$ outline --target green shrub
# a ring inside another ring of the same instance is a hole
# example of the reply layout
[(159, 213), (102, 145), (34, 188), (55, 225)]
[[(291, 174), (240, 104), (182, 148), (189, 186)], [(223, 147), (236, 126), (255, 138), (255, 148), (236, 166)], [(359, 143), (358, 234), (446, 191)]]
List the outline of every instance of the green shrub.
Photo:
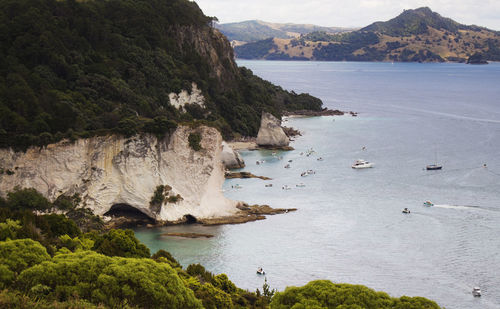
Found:
[(33, 289), (44, 291), (39, 297), (61, 301), (66, 301), (74, 297), (87, 300), (95, 304), (102, 304), (114, 308), (120, 308), (127, 304), (144, 308), (202, 308), (200, 301), (195, 298), (193, 292), (185, 287), (175, 271), (168, 264), (156, 262), (150, 259), (144, 259), (109, 257), (91, 251), (82, 251), (82, 252), (58, 255), (51, 260), (32, 267), (22, 272), (17, 281), (17, 287), (26, 293), (33, 292)]
[(433, 301), (420, 297), (411, 297), (391, 298), (388, 294), (381, 292), (377, 292), (362, 285), (340, 284), (325, 280), (312, 281), (302, 287), (288, 287), (282, 292), (277, 292), (273, 297), (270, 305), (274, 309), (297, 308), (341, 308), (392, 309), (439, 309), (439, 306)]
[(39, 243), (30, 239), (20, 239), (16, 240), (9, 240), (0, 242), (0, 288), (4, 288), (10, 285), (17, 275), (21, 273), (22, 271), (31, 267), (44, 261), (48, 261), (50, 258), (45, 248)]
[(201, 144), (200, 146), (201, 139), (201, 135), (198, 133), (190, 133), (188, 137), (189, 145), (193, 150), (198, 151), (202, 149)]
[(11, 209), (20, 210), (24, 209), (35, 210), (46, 210), (51, 208), (50, 202), (41, 194), (33, 188), (27, 188), (21, 189), (16, 187), (13, 192), (9, 192), (7, 195), (8, 198), (7, 201)]
[(105, 234), (96, 236), (95, 242), (93, 250), (108, 256), (134, 257), (141, 258), (146, 258), (150, 257), (150, 250), (136, 238), (132, 230), (126, 229), (128, 230), (111, 230)]

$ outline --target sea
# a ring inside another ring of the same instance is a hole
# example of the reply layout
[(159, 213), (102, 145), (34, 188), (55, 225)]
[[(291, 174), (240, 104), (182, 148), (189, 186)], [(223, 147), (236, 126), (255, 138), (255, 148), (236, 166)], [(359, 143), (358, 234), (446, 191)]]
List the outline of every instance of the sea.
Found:
[[(271, 216), (264, 220), (244, 224), (206, 227), (198, 225), (177, 226), (154, 229), (136, 229), (136, 236), (154, 252), (161, 248), (169, 251), (184, 266), (198, 262), (214, 273), (225, 273), (239, 287), (254, 291), (265, 283), (282, 292), (287, 286), (301, 286), (312, 280), (325, 279), (341, 283), (361, 284), (393, 296), (421, 296), (434, 300), (444, 308), (500, 308), (500, 62), (477, 66), (464, 64), (440, 63), (299, 62), (263, 61), (238, 61), (238, 65), (250, 68), (255, 74), (288, 90), (308, 93), (322, 99), (326, 108), (358, 112), (357, 118), (350, 115), (296, 118), (285, 118), (283, 125), (298, 129), (302, 134), (291, 143), (294, 151), (241, 151), (247, 166), (242, 170), (273, 178), (268, 181), (257, 179), (227, 179), (223, 187), (226, 197), (252, 204), (266, 204), (276, 208), (298, 208), (295, 212)], [(192, 239), (160, 236), (166, 232), (193, 232), (213, 234), (213, 238)], [(374, 168), (355, 170), (350, 166), (358, 159), (374, 162)], [(443, 170), (427, 171), (425, 165), (439, 163)], [(481, 287), (482, 297), (472, 297), (473, 286)], [(256, 275), (257, 267), (263, 267), (266, 276)], [(423, 206), (425, 200), (434, 203), (433, 207)], [(404, 208), (410, 209), (411, 214), (402, 214)], [(312, 174), (300, 176), (310, 169)]]

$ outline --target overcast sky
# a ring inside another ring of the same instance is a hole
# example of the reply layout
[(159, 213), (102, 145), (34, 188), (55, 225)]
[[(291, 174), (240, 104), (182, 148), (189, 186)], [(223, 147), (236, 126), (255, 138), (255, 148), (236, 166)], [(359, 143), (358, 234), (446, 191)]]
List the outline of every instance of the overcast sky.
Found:
[(324, 26), (362, 27), (376, 21), (384, 21), (395, 17), (405, 9), (411, 9), (426, 6), (445, 17), (449, 17), (463, 24), (474, 24), (487, 27), (496, 30), (500, 30), (500, 0), (195, 0), (206, 15), (218, 17), (221, 23), (235, 22), (247, 20), (258, 19), (270, 22), (277, 22), (282, 23), (286, 22), (314, 24)]

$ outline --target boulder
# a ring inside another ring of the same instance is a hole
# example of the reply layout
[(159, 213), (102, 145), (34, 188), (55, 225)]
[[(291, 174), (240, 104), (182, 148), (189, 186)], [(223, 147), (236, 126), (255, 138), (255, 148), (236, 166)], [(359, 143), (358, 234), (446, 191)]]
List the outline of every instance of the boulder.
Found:
[(285, 147), (289, 145), (289, 139), (282, 129), (281, 125), (281, 121), (269, 113), (263, 112), (261, 119), (261, 124), (256, 141), (259, 146), (270, 147)]
[(222, 143), (222, 147), (221, 158), (222, 162), (227, 169), (236, 169), (245, 167), (245, 165), (244, 161), (238, 152), (234, 151), (229, 144), (227, 144), (224, 140)]

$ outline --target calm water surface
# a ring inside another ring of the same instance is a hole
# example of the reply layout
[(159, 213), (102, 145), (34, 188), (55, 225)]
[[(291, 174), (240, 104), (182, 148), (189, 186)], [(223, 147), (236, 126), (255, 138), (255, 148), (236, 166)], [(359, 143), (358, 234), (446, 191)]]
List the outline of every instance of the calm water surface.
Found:
[[(294, 151), (278, 153), (283, 159), (273, 157), (270, 151), (243, 152), (247, 171), (274, 178), (268, 182), (257, 179), (228, 179), (224, 185), (227, 197), (253, 204), (268, 204), (274, 207), (297, 207), (298, 211), (247, 224), (215, 227), (183, 226), (152, 230), (136, 230), (137, 237), (154, 251), (164, 249), (170, 251), (182, 264), (201, 263), (214, 273), (225, 273), (240, 287), (252, 290), (262, 286), (264, 279), (255, 274), (256, 267), (261, 266), (266, 270), (268, 283), (281, 291), (288, 285), (302, 285), (312, 280), (321, 279), (367, 285), (373, 289), (386, 291), (393, 296), (423, 296), (434, 300), (446, 308), (500, 308), (500, 64), (469, 66), (461, 64), (416, 64), (240, 61), (239, 65), (250, 67), (258, 75), (295, 92), (307, 92), (321, 98), (327, 107), (360, 112), (358, 117), (325, 117), (290, 119), (284, 124), (298, 129), (304, 134), (293, 142)], [(159, 236), (166, 231), (201, 232), (215, 234), (211, 239), (184, 239)], [(374, 169), (354, 170), (349, 167), (355, 159), (364, 159), (375, 163)], [(423, 167), (437, 160), (444, 166), (442, 171), (424, 171)], [(471, 294), (472, 286), (481, 286), (483, 297), (474, 299)], [(309, 169), (315, 170), (316, 174), (301, 178), (300, 173)], [(437, 206), (428, 208), (421, 205), (427, 199)], [(300, 154), (311, 148), (317, 152), (310, 156)], [(412, 213), (406, 216), (400, 212), (406, 206)], [(283, 169), (288, 160), (292, 160), (290, 169)], [(265, 164), (255, 165), (256, 160), (265, 160)], [(240, 184), (242, 189), (231, 189), (234, 184)], [(293, 188), (289, 190), (280, 189), (285, 184)], [(265, 188), (265, 183), (273, 183), (273, 188)], [(304, 182), (305, 187), (295, 187)]]

